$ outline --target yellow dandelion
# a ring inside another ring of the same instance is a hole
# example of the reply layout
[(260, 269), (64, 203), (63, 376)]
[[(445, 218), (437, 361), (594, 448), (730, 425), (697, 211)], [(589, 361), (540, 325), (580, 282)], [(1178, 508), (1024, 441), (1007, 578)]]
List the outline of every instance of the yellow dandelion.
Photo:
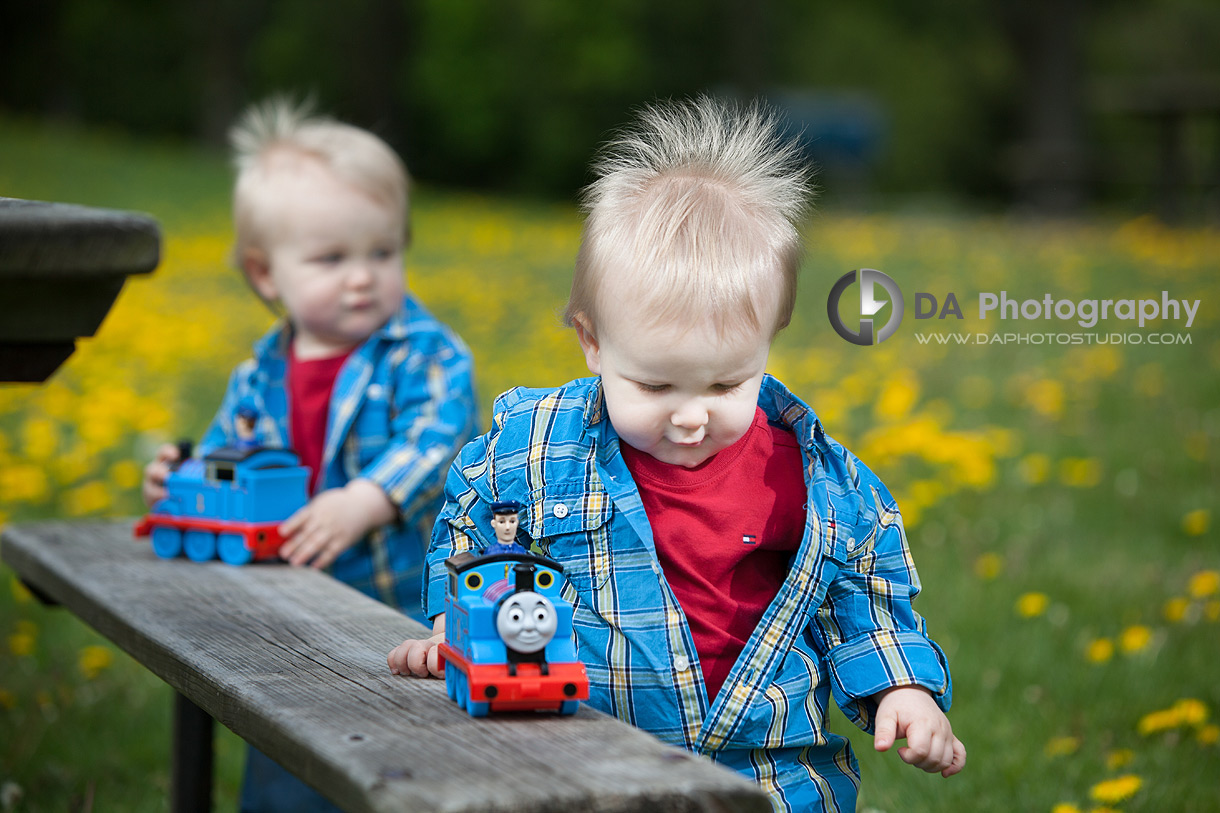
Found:
[(1059, 478), (1062, 483), (1071, 487), (1084, 488), (1096, 486), (1101, 481), (1101, 464), (1096, 458), (1066, 458), (1059, 463)]
[(17, 704), (17, 698), (13, 693), (4, 689), (0, 689), (0, 708), (7, 710), (11, 710), (15, 708)]
[(874, 414), (880, 419), (897, 420), (907, 416), (918, 399), (920, 389), (918, 379), (912, 371), (905, 370), (888, 377), (874, 404)]
[(1080, 738), (1072, 736), (1058, 736), (1050, 739), (1044, 747), (1044, 752), (1047, 756), (1052, 757), (1066, 756), (1076, 752), (1080, 745)]
[(1064, 802), (1056, 803), (1050, 813), (1081, 813), (1080, 808), (1075, 804)]
[(93, 681), (100, 673), (111, 665), (113, 658), (111, 651), (107, 647), (93, 645), (82, 648), (78, 660), (78, 666), (85, 679)]
[(1058, 418), (1062, 413), (1064, 405), (1064, 386), (1059, 382), (1052, 379), (1042, 379), (1029, 385), (1025, 392), (1026, 402), (1040, 415), (1050, 418)]
[(979, 556), (976, 560), (974, 566), (974, 571), (979, 578), (985, 581), (990, 581), (995, 579), (1000, 575), (1002, 568), (1002, 560), (1000, 556), (994, 553), (987, 553)]
[(1050, 471), (1051, 466), (1049, 457), (1041, 453), (1032, 453), (1023, 457), (1018, 464), (1018, 473), (1025, 482), (1036, 485), (1045, 482)]
[(19, 657), (31, 655), (36, 649), (38, 626), (29, 620), (19, 620), (16, 624), (15, 632), (8, 637), (9, 650), (14, 656)]
[(1028, 592), (1018, 597), (1015, 607), (1017, 614), (1025, 618), (1033, 618), (1042, 615), (1046, 610), (1049, 605), (1049, 598), (1046, 594), (1039, 592)]
[(1196, 734), (1196, 740), (1199, 745), (1207, 746), (1214, 745), (1220, 740), (1220, 726), (1213, 724), (1208, 724), (1199, 728)]
[(1093, 663), (1103, 663), (1108, 661), (1114, 656), (1114, 643), (1108, 638), (1103, 637), (1092, 640), (1089, 644), (1086, 650), (1086, 658)]
[(115, 486), (123, 490), (133, 490), (142, 483), (142, 468), (133, 460), (121, 460), (110, 466), (108, 476)]
[(1185, 619), (1191, 603), (1186, 598), (1180, 597), (1173, 597), (1164, 603), (1163, 612), (1165, 619), (1171, 623), (1180, 623)]
[(100, 513), (112, 505), (112, 495), (106, 484), (101, 481), (93, 480), (70, 490), (64, 496), (64, 506), (67, 513), (71, 516), (81, 516)]
[(1181, 725), (1198, 726), (1205, 722), (1209, 715), (1209, 710), (1203, 702), (1194, 698), (1184, 698), (1177, 701), (1171, 709), (1177, 714)]
[(1212, 570), (1204, 570), (1193, 574), (1189, 582), (1188, 591), (1193, 598), (1200, 599), (1214, 595), (1220, 591), (1220, 571)]
[(1119, 646), (1123, 652), (1129, 654), (1141, 651), (1147, 647), (1151, 641), (1152, 635), (1151, 630), (1145, 625), (1132, 625), (1123, 630), (1119, 639)]
[(1132, 774), (1126, 774), (1115, 778), (1099, 782), (1090, 789), (1090, 797), (1094, 800), (1106, 804), (1118, 803), (1131, 797), (1139, 790), (1142, 784), (1142, 780), (1139, 776)]
[(1170, 709), (1166, 709), (1148, 713), (1141, 718), (1137, 726), (1138, 732), (1142, 735), (1147, 736), (1176, 727), (1178, 723), (1177, 715)]
[(1134, 752), (1130, 749), (1117, 749), (1106, 754), (1106, 765), (1108, 770), (1116, 770), (1132, 762), (1134, 758)]
[(1200, 536), (1206, 533), (1210, 526), (1210, 509), (1202, 508), (1191, 511), (1184, 515), (1181, 522), (1181, 526), (1184, 532), (1190, 536)]

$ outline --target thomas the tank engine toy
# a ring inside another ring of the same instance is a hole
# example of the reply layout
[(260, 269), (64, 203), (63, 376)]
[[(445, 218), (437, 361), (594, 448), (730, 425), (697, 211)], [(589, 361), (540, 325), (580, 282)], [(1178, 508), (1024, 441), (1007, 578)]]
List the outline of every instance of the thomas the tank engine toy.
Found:
[(190, 560), (205, 561), (217, 558), (234, 565), (276, 558), (283, 542), (277, 526), (306, 504), (309, 469), (300, 465), (299, 457), (291, 450), (264, 448), (247, 444), (219, 449), (201, 459), (191, 458), (188, 444), (180, 451), (180, 463), (166, 478), (167, 497), (154, 505), (152, 509), (135, 527), (136, 537), (150, 536), (153, 550), (161, 558), (176, 558), (184, 553)]
[(449, 696), (476, 718), (494, 711), (555, 710), (562, 714), (575, 714), (582, 699), (588, 699), (588, 680), (584, 665), (578, 661), (572, 637), (572, 605), (561, 597), (562, 567), (552, 560), (530, 554), (513, 542), (517, 525), (517, 504), (493, 503), (498, 544), (490, 546), (483, 554), (461, 553), (445, 561), (449, 572), (446, 599), (446, 638), (439, 648)]

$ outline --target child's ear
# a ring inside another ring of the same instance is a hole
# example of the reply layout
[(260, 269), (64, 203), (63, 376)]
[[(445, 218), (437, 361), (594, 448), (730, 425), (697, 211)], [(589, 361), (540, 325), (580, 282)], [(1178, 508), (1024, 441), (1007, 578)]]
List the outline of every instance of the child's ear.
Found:
[(249, 283), (258, 295), (268, 302), (274, 302), (278, 300), (278, 292), (270, 272), (270, 261), (265, 251), (256, 247), (248, 247), (243, 250), (240, 259), (241, 267)]
[(582, 313), (576, 316), (573, 321), (577, 336), (584, 354), (588, 369), (595, 375), (600, 375), (600, 352), (599, 343), (591, 328), (588, 318)]

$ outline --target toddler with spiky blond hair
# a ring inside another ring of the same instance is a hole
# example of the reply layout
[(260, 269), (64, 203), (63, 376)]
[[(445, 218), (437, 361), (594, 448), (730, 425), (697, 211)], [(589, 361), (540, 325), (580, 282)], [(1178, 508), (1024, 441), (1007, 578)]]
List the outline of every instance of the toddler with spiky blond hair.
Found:
[(588, 211), (567, 313), (593, 377), (545, 390), (514, 389), (496, 400), (493, 430), (463, 448), (448, 475), (446, 498), (428, 553), (427, 613), (435, 618), (432, 638), (403, 642), (387, 658), (395, 673), (437, 674), (436, 648), (444, 633), (445, 558), (488, 546), (492, 503), (518, 502), (517, 543), (563, 564), (577, 647), (590, 679), (590, 704), (680, 746), (706, 755), (760, 783), (778, 811), (854, 811), (859, 771), (848, 740), (825, 728), (829, 697), (885, 751), (904, 736), (901, 760), (948, 777), (963, 768), (966, 755), (945, 714), (952, 693), (947, 661), (910, 603), (920, 588), (896, 504), (876, 475), (826, 433), (813, 410), (765, 371), (771, 341), (793, 315), (807, 177), (797, 149), (762, 110), (701, 100), (652, 106), (604, 152), (585, 200)]

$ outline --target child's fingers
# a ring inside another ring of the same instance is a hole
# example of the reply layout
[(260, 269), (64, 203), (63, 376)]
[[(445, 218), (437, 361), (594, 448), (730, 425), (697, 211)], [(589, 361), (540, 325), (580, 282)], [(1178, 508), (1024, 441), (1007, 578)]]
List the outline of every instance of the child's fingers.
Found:
[(388, 654), (387, 659), (388, 666), (392, 674), (399, 675), (406, 671), (406, 645), (405, 643), (396, 647)]
[(955, 737), (952, 746), (952, 760), (949, 766), (942, 771), (942, 776), (947, 778), (961, 771), (964, 767), (967, 756), (965, 746), (959, 741)]
[(427, 652), (426, 661), (427, 669), (432, 676), (439, 677), (444, 677), (439, 665), (439, 646), (434, 642), (429, 645)]
[(289, 539), (298, 532), (308, 519), (310, 506), (308, 504), (295, 512), (279, 526), (279, 532), (282, 537)]
[(892, 746), (895, 740), (896, 734), (897, 721), (895, 716), (891, 714), (885, 714), (878, 718), (876, 725), (874, 739), (874, 746), (877, 751), (886, 751)]

